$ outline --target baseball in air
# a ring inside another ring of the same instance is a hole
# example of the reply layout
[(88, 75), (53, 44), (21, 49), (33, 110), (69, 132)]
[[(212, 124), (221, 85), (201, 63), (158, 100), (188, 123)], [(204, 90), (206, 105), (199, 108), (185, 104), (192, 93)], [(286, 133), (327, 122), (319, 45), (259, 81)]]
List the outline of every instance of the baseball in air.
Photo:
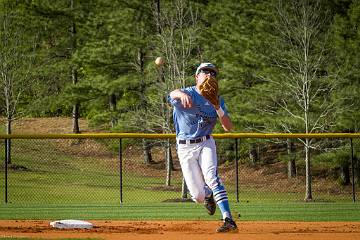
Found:
[(157, 66), (161, 66), (164, 65), (165, 61), (163, 57), (157, 57), (155, 61), (155, 63)]

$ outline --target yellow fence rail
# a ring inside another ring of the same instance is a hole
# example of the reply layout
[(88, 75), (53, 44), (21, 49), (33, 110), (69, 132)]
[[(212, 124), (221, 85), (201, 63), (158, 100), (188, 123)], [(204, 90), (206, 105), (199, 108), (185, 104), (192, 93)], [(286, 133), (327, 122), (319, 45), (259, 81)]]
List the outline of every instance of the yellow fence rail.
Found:
[[(164, 134), (142, 133), (84, 133), (82, 134), (8, 134), (0, 134), (0, 139), (63, 139), (96, 138), (136, 138), (159, 139), (169, 139), (177, 137), (175, 134)], [(233, 139), (242, 138), (360, 138), (360, 133), (226, 133), (222, 134), (212, 134), (213, 137), (217, 139), (222, 139), (229, 138)]]

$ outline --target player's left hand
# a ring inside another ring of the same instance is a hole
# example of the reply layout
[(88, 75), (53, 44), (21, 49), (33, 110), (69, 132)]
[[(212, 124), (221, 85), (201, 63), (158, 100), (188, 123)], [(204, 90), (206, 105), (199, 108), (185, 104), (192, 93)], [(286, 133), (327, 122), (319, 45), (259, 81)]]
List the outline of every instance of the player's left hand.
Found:
[(218, 88), (218, 84), (217, 80), (213, 77), (209, 76), (207, 76), (203, 82), (201, 84), (199, 88), (201, 95), (205, 97), (210, 103), (214, 105), (215, 109), (219, 109), (220, 105), (219, 103)]

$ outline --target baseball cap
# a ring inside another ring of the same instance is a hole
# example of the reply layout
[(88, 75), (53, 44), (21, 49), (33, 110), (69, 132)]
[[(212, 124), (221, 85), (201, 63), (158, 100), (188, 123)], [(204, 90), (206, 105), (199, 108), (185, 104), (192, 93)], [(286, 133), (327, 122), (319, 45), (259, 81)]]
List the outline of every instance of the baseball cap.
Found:
[(201, 69), (208, 69), (212, 70), (216, 72), (216, 74), (218, 74), (218, 70), (214, 64), (210, 63), (201, 63), (197, 69), (195, 75), (198, 75)]

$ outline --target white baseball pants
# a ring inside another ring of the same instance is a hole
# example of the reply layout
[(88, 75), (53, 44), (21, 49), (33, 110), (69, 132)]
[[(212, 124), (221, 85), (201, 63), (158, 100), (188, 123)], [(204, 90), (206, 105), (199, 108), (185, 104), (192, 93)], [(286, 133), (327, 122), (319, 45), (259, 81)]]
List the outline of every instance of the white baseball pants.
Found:
[(187, 144), (177, 144), (177, 151), (183, 174), (185, 180), (189, 191), (194, 201), (202, 203), (207, 195), (211, 194), (211, 191), (207, 191), (206, 185), (211, 189), (215, 189), (220, 183), (217, 174), (217, 164), (216, 145), (214, 140), (211, 136), (210, 138), (204, 141), (199, 143)]

